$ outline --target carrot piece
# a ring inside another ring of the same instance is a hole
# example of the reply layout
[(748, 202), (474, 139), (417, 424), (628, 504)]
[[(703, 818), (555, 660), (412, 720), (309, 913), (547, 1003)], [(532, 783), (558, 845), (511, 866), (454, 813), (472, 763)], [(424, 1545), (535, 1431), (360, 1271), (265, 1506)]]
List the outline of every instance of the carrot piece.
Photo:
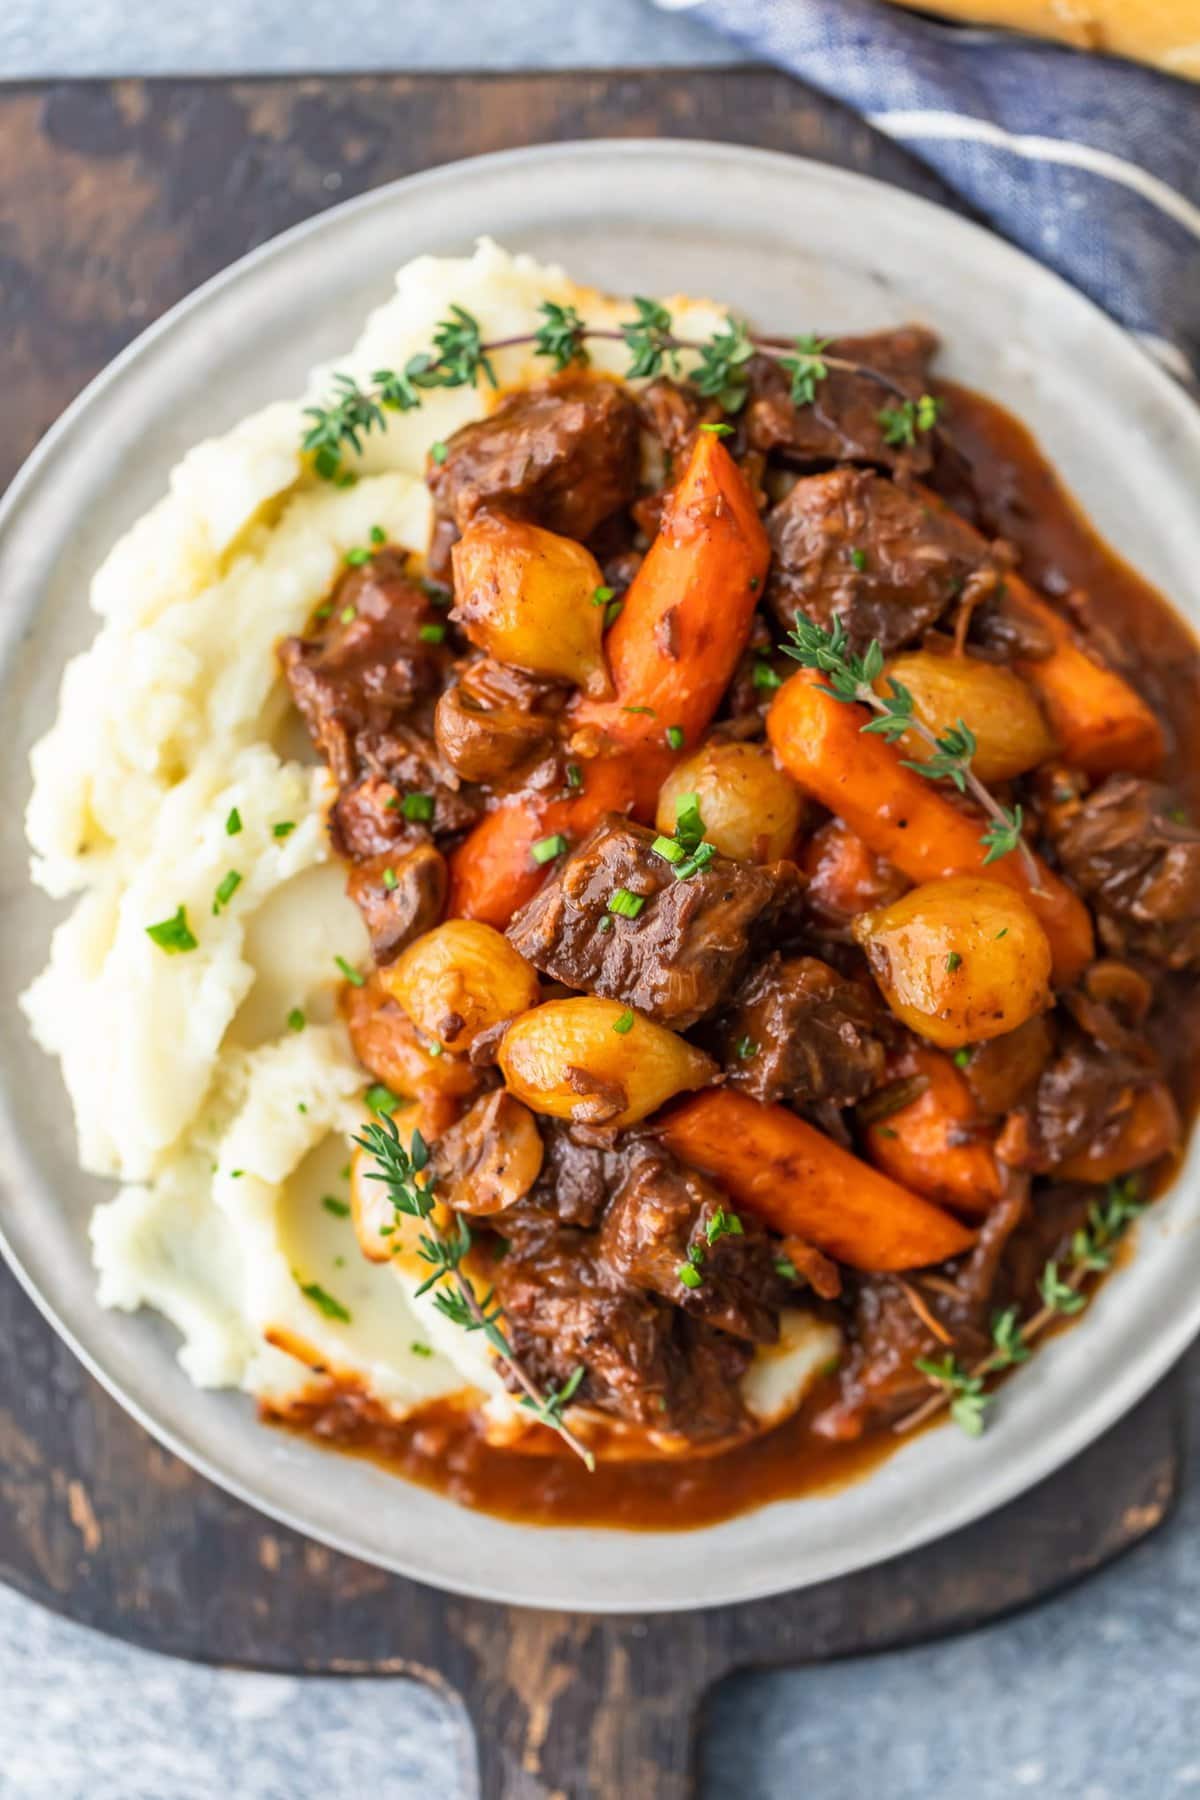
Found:
[[(1159, 769), (1166, 751), (1161, 725), (1138, 693), (1119, 673), (1092, 659), (1077, 643), (1070, 624), (1019, 575), (1009, 571), (1003, 579), (1010, 594), (1052, 637), (1056, 646), (1048, 658), (1015, 660), (1014, 669), (1035, 691), (1067, 761), (1093, 776), (1123, 771), (1149, 775)], [(950, 512), (947, 501), (921, 486), (920, 497), (932, 510)], [(955, 514), (960, 529), (976, 537), (982, 553), (986, 542), (970, 523)]]
[(888, 1071), (898, 1079), (921, 1076), (929, 1083), (918, 1097), (868, 1126), (866, 1138), (870, 1160), (894, 1179), (919, 1194), (973, 1216), (984, 1216), (1004, 1191), (1004, 1181), (991, 1143), (966, 1135), (979, 1120), (968, 1084), (948, 1057), (925, 1046), (909, 1046)]
[(902, 1270), (937, 1263), (970, 1247), (975, 1234), (939, 1208), (911, 1193), (840, 1147), (785, 1107), (764, 1105), (729, 1089), (709, 1089), (674, 1108), (658, 1127), (661, 1138), (680, 1159), (722, 1182), (734, 1200), (780, 1234), (799, 1236), (842, 1262), (864, 1271)]
[(669, 499), (657, 535), (625, 597), (623, 608), (604, 643), (616, 693), (611, 701), (578, 700), (572, 713), (575, 724), (597, 728), (627, 746), (662, 740), (668, 727), (681, 728), (686, 742), (695, 745), (712, 716), (744, 650), (769, 559), (769, 546), (750, 488), (718, 436), (701, 432), (679, 485)]
[(1091, 1146), (1054, 1167), (1053, 1174), (1058, 1180), (1104, 1183), (1155, 1161), (1177, 1148), (1182, 1128), (1178, 1112), (1169, 1090), (1161, 1081), (1141, 1091), (1136, 1095), (1116, 1137), (1111, 1143)]
[(820, 674), (802, 669), (778, 690), (767, 718), (768, 737), (779, 759), (803, 788), (849, 825), (869, 846), (917, 883), (979, 871), (1020, 891), (1043, 926), (1051, 945), (1056, 983), (1069, 986), (1093, 957), (1094, 943), (1090, 917), (1081, 899), (1040, 861), (1038, 889), (1033, 884), (1024, 858), (1013, 852), (985, 866), (986, 847), (980, 841), (983, 820), (960, 810), (924, 776), (903, 766), (898, 752), (879, 736), (861, 731), (870, 716), (863, 707), (838, 701), (824, 691)]
[(674, 758), (668, 751), (647, 746), (637, 752), (620, 752), (579, 762), (582, 784), (578, 791), (555, 797), (526, 792), (507, 798), (481, 821), (449, 857), (449, 894), (447, 916), (477, 919), (504, 930), (515, 912), (537, 891), (548, 871), (534, 860), (531, 849), (540, 840), (562, 833), (573, 846), (608, 812), (628, 813), (644, 822), (652, 821), (661, 784)]
[(1013, 594), (1055, 640), (1055, 649), (1048, 658), (1017, 660), (1014, 668), (1035, 691), (1067, 761), (1090, 774), (1101, 775), (1121, 771), (1150, 775), (1159, 769), (1166, 751), (1161, 725), (1136, 690), (1117, 672), (1093, 660), (1075, 641), (1069, 623), (1019, 578), (1009, 574), (1005, 579)]
[(882, 908), (901, 896), (909, 884), (905, 878), (872, 851), (868, 845), (839, 818), (828, 819), (813, 835), (803, 853), (801, 865), (809, 881), (806, 901), (822, 918), (839, 923), (862, 912)]

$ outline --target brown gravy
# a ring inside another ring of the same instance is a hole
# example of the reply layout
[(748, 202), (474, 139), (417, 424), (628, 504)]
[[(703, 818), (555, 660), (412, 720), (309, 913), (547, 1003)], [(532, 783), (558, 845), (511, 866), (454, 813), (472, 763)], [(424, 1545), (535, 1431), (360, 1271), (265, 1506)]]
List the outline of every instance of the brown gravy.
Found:
[[(571, 1453), (551, 1444), (546, 1455), (499, 1449), (484, 1443), (468, 1407), (457, 1401), (435, 1402), (401, 1423), (382, 1419), (352, 1391), (318, 1392), (277, 1423), (384, 1467), (471, 1508), (525, 1523), (672, 1530), (702, 1527), (775, 1501), (836, 1489), (868, 1473), (902, 1442), (888, 1428), (851, 1443), (829, 1442), (811, 1433), (810, 1420), (833, 1396), (833, 1383), (827, 1380), (797, 1415), (771, 1432), (715, 1457), (662, 1462), (601, 1464), (591, 1476)], [(1190, 629), (1159, 593), (1097, 536), (1026, 429), (998, 404), (968, 389), (942, 383), (956, 442), (971, 465), (983, 528), (1013, 543), (1026, 578), (1056, 599), (1085, 590), (1092, 618), (1113, 637), (1122, 668), (1145, 694), (1170, 731), (1168, 775), (1200, 808), (1200, 651)], [(1200, 1011), (1195, 1004), (1195, 985), (1180, 980), (1180, 1005), (1160, 1046), (1179, 1101), (1191, 1114), (1200, 1098)]]

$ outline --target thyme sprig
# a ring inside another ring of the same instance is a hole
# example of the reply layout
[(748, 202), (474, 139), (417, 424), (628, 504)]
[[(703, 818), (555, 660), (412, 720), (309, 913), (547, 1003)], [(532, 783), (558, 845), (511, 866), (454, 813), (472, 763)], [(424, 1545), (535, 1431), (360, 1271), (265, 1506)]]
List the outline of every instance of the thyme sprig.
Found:
[(687, 378), (701, 395), (716, 399), (725, 413), (740, 412), (749, 394), (748, 362), (756, 353), (770, 357), (790, 377), (790, 397), (797, 408), (814, 404), (819, 385), (835, 370), (858, 375), (877, 383), (897, 403), (877, 415), (887, 443), (905, 447), (936, 426), (940, 403), (927, 393), (914, 400), (893, 377), (856, 361), (826, 354), (830, 340), (803, 334), (790, 340), (751, 333), (744, 323), (730, 316), (707, 340), (676, 334), (671, 312), (655, 300), (634, 297), (634, 317), (611, 328), (591, 327), (573, 306), (546, 300), (539, 307), (541, 322), (535, 331), (485, 342), (477, 319), (457, 304), (434, 330), (431, 349), (412, 356), (401, 370), (374, 370), (366, 387), (344, 371), (332, 375), (332, 392), (326, 403), (304, 409), (311, 422), (301, 441), (319, 477), (344, 484), (354, 478), (342, 467), (347, 451), (361, 453), (364, 437), (385, 427), (387, 411), (407, 412), (420, 407), (426, 391), (476, 384), (481, 376), (494, 388), (498, 383), (491, 356), (501, 350), (529, 345), (558, 372), (588, 362), (588, 340), (623, 343), (629, 355), (626, 379), (652, 378), (666, 372), (680, 374), (682, 352), (696, 352), (697, 361)]
[(1066, 1257), (1047, 1260), (1037, 1285), (1042, 1306), (1023, 1322), (1014, 1306), (994, 1314), (992, 1321), (992, 1351), (965, 1370), (951, 1354), (942, 1359), (916, 1358), (914, 1366), (932, 1382), (936, 1392), (892, 1427), (898, 1433), (905, 1433), (922, 1424), (948, 1404), (952, 1418), (970, 1435), (980, 1435), (991, 1398), (986, 1392), (986, 1381), (990, 1375), (1029, 1359), (1029, 1346), (1055, 1319), (1077, 1315), (1087, 1304), (1086, 1288), (1091, 1278), (1110, 1269), (1116, 1248), (1131, 1223), (1146, 1209), (1134, 1176), (1108, 1184), (1103, 1201), (1094, 1201), (1088, 1209), (1087, 1224), (1074, 1232)]
[(861, 704), (877, 715), (862, 726), (863, 732), (880, 735), (891, 745), (911, 732), (934, 752), (924, 760), (901, 759), (902, 765), (933, 781), (949, 781), (960, 793), (971, 795), (991, 821), (979, 840), (985, 845), (985, 866), (1014, 851), (1021, 853), (1035, 891), (1042, 891), (1037, 862), (1022, 835), (1023, 810), (1018, 803), (1009, 808), (997, 801), (971, 767), (977, 747), (975, 736), (962, 720), (938, 735), (915, 714), (913, 696), (907, 688), (889, 676), (889, 694), (880, 696), (874, 685), (884, 670), (884, 657), (880, 641), (873, 639), (862, 654), (851, 653), (843, 621), (837, 617), (828, 630), (797, 610), (794, 627), (782, 649), (789, 658), (827, 677), (822, 690), (840, 702)]
[(503, 1312), (491, 1289), (480, 1298), (462, 1268), (473, 1242), (467, 1219), (458, 1214), (449, 1230), (436, 1217), (437, 1203), (427, 1144), (419, 1131), (414, 1131), (407, 1150), (393, 1118), (385, 1116), (370, 1124), (354, 1140), (376, 1163), (366, 1177), (383, 1183), (397, 1213), (418, 1219), (425, 1228), (418, 1238), (418, 1255), (431, 1271), (415, 1292), (419, 1296), (436, 1286), (434, 1304), (444, 1317), (467, 1332), (481, 1331), (524, 1393), (519, 1403), (541, 1423), (558, 1433), (591, 1471), (596, 1465), (592, 1454), (565, 1422), (564, 1413), (583, 1380), (585, 1369), (578, 1365), (561, 1386), (543, 1391), (523, 1369), (502, 1327)]

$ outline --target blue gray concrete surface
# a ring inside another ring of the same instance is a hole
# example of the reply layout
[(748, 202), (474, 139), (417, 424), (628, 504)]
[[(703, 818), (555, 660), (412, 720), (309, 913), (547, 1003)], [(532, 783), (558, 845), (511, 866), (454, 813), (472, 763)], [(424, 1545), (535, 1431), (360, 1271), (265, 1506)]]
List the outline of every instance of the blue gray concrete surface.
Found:
[[(1194, 1455), (1185, 1499), (1175, 1519), (1132, 1556), (1071, 1594), (999, 1626), (928, 1649), (812, 1670), (743, 1677), (716, 1694), (706, 1721), (706, 1800), (858, 1800), (877, 1792), (892, 1800), (1171, 1800), (1200, 1793), (1200, 1455)], [(405, 1682), (307, 1682), (189, 1667), (117, 1645), (55, 1618), (0, 1588), (0, 1795), (5, 1800), (235, 1800), (455, 1800), (460, 1786), (461, 1722), (445, 1703)], [(661, 15), (632, 0), (264, 0), (0, 0), (0, 79), (140, 73), (689, 64), (735, 60), (735, 54), (683, 14)], [(1200, 1420), (1200, 1360), (1193, 1358), (1193, 1417)]]

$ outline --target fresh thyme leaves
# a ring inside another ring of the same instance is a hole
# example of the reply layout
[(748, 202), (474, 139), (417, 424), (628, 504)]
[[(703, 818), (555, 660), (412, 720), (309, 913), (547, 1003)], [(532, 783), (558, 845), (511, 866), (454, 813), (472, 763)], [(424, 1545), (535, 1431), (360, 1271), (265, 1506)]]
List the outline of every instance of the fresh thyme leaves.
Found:
[(906, 397), (895, 408), (882, 408), (876, 416), (882, 428), (885, 443), (896, 449), (914, 446), (918, 434), (931, 432), (937, 423), (942, 403), (927, 393), (914, 400)]
[(491, 1291), (480, 1297), (462, 1267), (473, 1242), (470, 1227), (461, 1215), (445, 1226), (438, 1218), (434, 1179), (429, 1168), (429, 1149), (418, 1130), (413, 1132), (406, 1150), (393, 1118), (388, 1117), (367, 1125), (356, 1141), (376, 1165), (366, 1177), (383, 1183), (397, 1214), (415, 1218), (422, 1224), (417, 1253), (430, 1272), (417, 1291), (418, 1295), (435, 1287), (434, 1304), (443, 1316), (466, 1331), (481, 1331), (523, 1391), (522, 1403), (541, 1423), (558, 1432), (591, 1471), (594, 1467), (594, 1456), (565, 1423), (564, 1413), (586, 1373), (580, 1365), (558, 1389), (542, 1390), (523, 1369), (503, 1331), (503, 1312)]
[[(477, 319), (456, 305), (434, 330), (431, 350), (413, 355), (401, 370), (374, 370), (367, 386), (344, 372), (333, 375), (329, 401), (304, 409), (309, 423), (301, 441), (318, 477), (348, 486), (355, 476), (343, 467), (347, 453), (361, 454), (365, 436), (385, 428), (387, 412), (407, 412), (420, 407), (426, 390), (477, 384), (481, 375), (495, 388), (497, 379), (490, 353), (527, 344), (558, 371), (588, 361), (588, 339), (623, 343), (628, 354), (627, 380), (681, 374), (681, 352), (694, 352), (696, 362), (687, 377), (700, 394), (717, 400), (725, 412), (739, 412), (749, 394), (749, 361), (756, 353), (774, 359), (789, 378), (791, 399), (796, 406), (813, 405), (818, 386), (834, 368), (878, 384), (896, 403), (879, 414), (887, 442), (902, 446), (936, 425), (939, 403), (927, 394), (913, 401), (890, 375), (848, 359), (826, 354), (830, 340), (807, 335), (784, 341), (755, 334), (731, 316), (706, 340), (677, 336), (670, 311), (652, 298), (636, 297), (633, 317), (610, 328), (590, 327), (573, 307), (545, 300), (539, 307), (540, 323), (534, 331), (485, 343)], [(430, 452), (436, 464), (445, 461), (447, 447), (439, 441)], [(707, 428), (722, 436), (728, 428), (715, 420)]]
[(633, 297), (637, 318), (620, 326), (619, 330), (632, 359), (626, 375), (631, 379), (654, 377), (661, 374), (665, 360), (673, 373), (679, 372), (679, 345), (673, 334), (671, 313), (664, 307), (651, 299)]
[(539, 308), (543, 321), (533, 338), (536, 354), (551, 359), (557, 372), (563, 372), (574, 363), (585, 364), (590, 360), (585, 343), (586, 325), (574, 307), (545, 300)]
[[(1083, 1290), (1090, 1278), (1110, 1268), (1116, 1246), (1132, 1222), (1146, 1209), (1135, 1176), (1108, 1183), (1103, 1200), (1090, 1204), (1086, 1224), (1073, 1234), (1067, 1256), (1046, 1261), (1037, 1284), (1042, 1306), (1023, 1322), (1014, 1306), (992, 1316), (992, 1350), (968, 1370), (961, 1371), (952, 1355), (940, 1362), (918, 1358), (914, 1366), (933, 1382), (938, 1391), (893, 1427), (900, 1434), (922, 1424), (950, 1401), (952, 1417), (973, 1435), (978, 1435), (976, 1423), (982, 1426), (983, 1384), (989, 1375), (1027, 1360), (1030, 1345), (1055, 1319), (1077, 1315), (1088, 1302)], [(979, 1385), (966, 1392), (957, 1379), (958, 1375)], [(956, 1400), (968, 1403), (955, 1411)]]
[(181, 904), (171, 917), (145, 928), (147, 936), (166, 953), (172, 955), (192, 951), (198, 947), (198, 941), (189, 927), (185, 906)]
[(893, 744), (910, 732), (931, 748), (933, 755), (924, 760), (901, 759), (902, 765), (931, 780), (949, 780), (959, 792), (971, 795), (990, 820), (979, 840), (986, 846), (985, 865), (1015, 851), (1022, 854), (1034, 892), (1042, 892), (1038, 864), (1022, 835), (1023, 817), (1021, 806), (1003, 807), (970, 767), (976, 744), (974, 736), (962, 720), (939, 736), (916, 716), (911, 691), (889, 677), (887, 697), (877, 694), (874, 685), (884, 671), (882, 646), (874, 638), (861, 655), (850, 652), (843, 621), (838, 617), (828, 630), (797, 610), (794, 626), (782, 651), (800, 665), (825, 675), (824, 691), (840, 702), (861, 704), (876, 715), (860, 728)]
[(828, 377), (829, 367), (822, 354), (828, 347), (830, 340), (807, 335), (794, 339), (796, 355), (782, 356), (778, 359), (781, 367), (791, 378), (790, 398), (796, 406), (812, 405), (815, 401), (817, 385)]
[(317, 1283), (302, 1284), (297, 1280), (301, 1294), (317, 1307), (326, 1318), (345, 1323), (351, 1323), (351, 1315), (344, 1305)]
[(984, 1392), (983, 1375), (969, 1373), (960, 1366), (952, 1353), (940, 1359), (915, 1358), (914, 1366), (943, 1391), (949, 1401), (951, 1417), (969, 1436), (980, 1436), (984, 1428), (984, 1412), (990, 1401)]
[(689, 377), (699, 393), (716, 399), (724, 412), (736, 414), (744, 405), (749, 393), (749, 380), (745, 365), (755, 353), (754, 345), (742, 323), (729, 319), (721, 330), (699, 348), (699, 364)]

